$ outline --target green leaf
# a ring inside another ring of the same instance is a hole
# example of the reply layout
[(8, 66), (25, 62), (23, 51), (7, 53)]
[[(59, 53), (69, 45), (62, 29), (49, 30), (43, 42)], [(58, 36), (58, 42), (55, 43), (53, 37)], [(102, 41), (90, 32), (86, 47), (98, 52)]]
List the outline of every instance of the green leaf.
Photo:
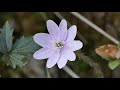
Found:
[(16, 54), (11, 54), (10, 56), (10, 60), (12, 64), (11, 65), (15, 70), (16, 66), (19, 66), (21, 68), (27, 64), (27, 60), (26, 62), (25, 57), (24, 55)]
[(34, 41), (32, 37), (21, 37), (20, 39), (16, 41), (14, 45), (13, 44), (12, 52), (21, 54), (25, 55), (32, 54), (37, 50), (39, 49), (39, 47)]
[(119, 44), (117, 45), (120, 49), (120, 41)]
[(8, 24), (8, 20), (3, 27), (2, 34), (4, 35), (6, 42), (7, 46), (7, 50), (10, 51), (12, 47), (13, 41), (13, 31), (15, 30), (11, 29), (9, 22)]
[(25, 57), (26, 56), (18, 54), (12, 53), (10, 55), (6, 56), (6, 55), (2, 57), (2, 59), (6, 64), (7, 66), (11, 65), (10, 66), (15, 69), (16, 67), (17, 66), (21, 68), (27, 64), (28, 62)]
[(10, 65), (9, 62), (10, 64), (9, 60), (9, 56), (7, 55), (3, 55), (1, 59), (3, 62), (4, 60), (4, 62), (8, 67)]
[(7, 66), (9, 65), (15, 69), (17, 66), (23, 68), (21, 67), (25, 66), (27, 63), (26, 59), (27, 60), (26, 56), (30, 54), (32, 54), (41, 47), (38, 46), (40, 45), (38, 45), (34, 42), (33, 37), (24, 37), (24, 36), (17, 40), (16, 41), (13, 45), (13, 31), (15, 30), (11, 29), (9, 22), (8, 24), (8, 20), (4, 25), (2, 29), (0, 27), (0, 51), (2, 55), (0, 58), (1, 61), (5, 61), (4, 62)]
[(7, 46), (4, 39), (2, 34), (0, 34), (0, 52), (5, 54), (7, 51), (7, 47), (6, 49)]
[(110, 69), (114, 70), (116, 68), (120, 65), (120, 60), (113, 60), (115, 61), (110, 61), (108, 65)]
[(0, 39), (0, 52), (4, 53), (7, 52), (11, 51), (11, 50), (13, 43), (13, 29), (11, 29), (10, 24), (9, 25), (8, 20), (4, 25), (2, 29), (0, 29), (1, 30)]

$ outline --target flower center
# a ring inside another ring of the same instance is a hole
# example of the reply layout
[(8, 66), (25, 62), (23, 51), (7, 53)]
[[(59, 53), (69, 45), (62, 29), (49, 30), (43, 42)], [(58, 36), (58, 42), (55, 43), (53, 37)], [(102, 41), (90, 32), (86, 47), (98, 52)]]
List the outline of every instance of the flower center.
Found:
[(64, 45), (60, 42), (58, 42), (57, 44), (56, 42), (56, 47), (60, 48), (61, 47)]

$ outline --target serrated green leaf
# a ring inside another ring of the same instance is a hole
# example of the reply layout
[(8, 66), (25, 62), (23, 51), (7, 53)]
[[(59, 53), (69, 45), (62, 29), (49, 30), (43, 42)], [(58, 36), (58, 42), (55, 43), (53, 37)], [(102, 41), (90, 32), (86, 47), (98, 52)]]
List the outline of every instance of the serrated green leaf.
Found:
[(24, 55), (16, 54), (11, 54), (10, 57), (11, 65), (15, 70), (16, 66), (17, 66), (21, 68), (27, 64), (27, 61), (25, 61), (25, 56)]
[(113, 60), (115, 61), (110, 61), (108, 65), (110, 69), (114, 70), (116, 68), (120, 65), (120, 60)]
[(12, 52), (21, 54), (25, 55), (32, 54), (37, 50), (39, 49), (39, 47), (34, 41), (32, 37), (21, 37), (20, 39), (16, 41), (14, 45), (13, 44)]
[(4, 63), (8, 66), (12, 63), (8, 60), (10, 59), (9, 55), (3, 55), (2, 57), (2, 61), (4, 61)]
[(7, 48), (5, 47), (7, 47), (5, 41), (5, 39), (4, 39), (2, 34), (0, 34), (0, 52), (5, 54), (7, 52)]
[(10, 65), (14, 70), (16, 67), (17, 66), (21, 68), (27, 64), (28, 62), (25, 57), (26, 56), (18, 54), (12, 53), (7, 56), (6, 55), (2, 57), (2, 61), (4, 61), (8, 67)]
[(13, 37), (12, 34), (13, 36), (13, 31), (15, 30), (11, 29), (10, 24), (9, 25), (8, 20), (3, 27), (2, 34), (4, 36), (6, 43), (8, 52), (11, 50), (13, 42)]
[(5, 53), (9, 52), (11, 50), (13, 43), (13, 35), (12, 37), (13, 33), (13, 29), (11, 29), (9, 24), (8, 21), (4, 24), (4, 25), (2, 29), (0, 29), (1, 30), (0, 37), (0, 52)]

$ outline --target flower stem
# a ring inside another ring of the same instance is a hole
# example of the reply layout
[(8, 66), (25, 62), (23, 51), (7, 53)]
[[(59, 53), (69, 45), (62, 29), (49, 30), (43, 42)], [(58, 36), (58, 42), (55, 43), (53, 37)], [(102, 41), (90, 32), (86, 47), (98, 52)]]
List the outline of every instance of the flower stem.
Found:
[(77, 74), (72, 71), (68, 66), (66, 66), (62, 69), (65, 71), (71, 76), (74, 78), (80, 78)]
[(50, 78), (51, 78), (50, 72), (49, 71), (47, 67), (46, 69), (47, 77)]

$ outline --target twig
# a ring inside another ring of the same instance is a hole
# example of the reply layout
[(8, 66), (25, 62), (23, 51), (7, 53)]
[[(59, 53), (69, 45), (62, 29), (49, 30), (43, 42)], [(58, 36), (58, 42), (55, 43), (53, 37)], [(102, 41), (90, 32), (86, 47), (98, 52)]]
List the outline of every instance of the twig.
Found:
[(97, 31), (103, 35), (110, 40), (116, 44), (119, 44), (119, 41), (107, 33), (102, 29), (96, 25), (86, 18), (77, 12), (69, 12), (76, 17), (84, 22)]

